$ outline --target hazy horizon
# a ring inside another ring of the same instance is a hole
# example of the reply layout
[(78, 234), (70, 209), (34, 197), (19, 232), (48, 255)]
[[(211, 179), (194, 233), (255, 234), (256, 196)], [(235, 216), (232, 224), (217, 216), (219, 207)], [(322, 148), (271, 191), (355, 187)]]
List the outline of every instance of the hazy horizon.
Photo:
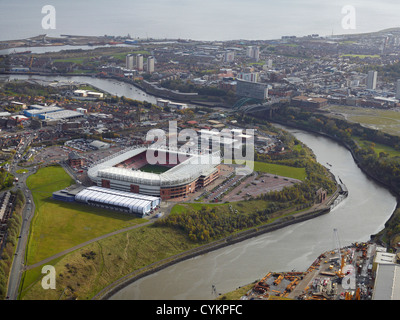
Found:
[[(400, 5), (394, 0), (374, 1), (369, 0), (348, 2), (343, 0), (333, 2), (325, 0), (283, 0), (279, 1), (259, 0), (201, 0), (148, 0), (144, 1), (130, 0), (109, 1), (105, 0), (68, 1), (56, 0), (49, 1), (37, 0), (16, 0), (12, 1), (0, 0), (0, 40), (9, 40), (22, 39), (42, 34), (53, 36), (68, 34), (101, 36), (105, 34), (115, 36), (125, 36), (129, 34), (133, 38), (177, 38), (199, 40), (236, 40), (240, 39), (257, 40), (277, 39), (285, 35), (304, 36), (315, 33), (322, 36), (374, 32), (390, 28), (400, 27), (399, 12)], [(41, 28), (41, 22), (44, 16), (41, 12), (44, 5), (53, 5), (56, 10), (56, 30), (48, 30)], [(345, 5), (352, 5), (356, 11), (356, 29), (342, 29), (342, 20), (345, 15), (341, 11)]]

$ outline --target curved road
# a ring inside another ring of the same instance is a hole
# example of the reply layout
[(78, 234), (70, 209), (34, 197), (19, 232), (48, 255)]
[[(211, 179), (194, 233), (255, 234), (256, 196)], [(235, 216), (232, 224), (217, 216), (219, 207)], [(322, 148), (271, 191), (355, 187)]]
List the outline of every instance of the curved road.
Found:
[[(90, 240), (70, 248), (29, 266), (25, 266), (25, 252), (29, 237), (30, 224), (35, 211), (35, 205), (30, 191), (26, 185), (26, 180), (28, 176), (36, 172), (36, 168), (30, 168), (18, 167), (17, 161), (14, 159), (11, 165), (10, 172), (20, 179), (13, 189), (21, 189), (25, 195), (26, 201), (22, 211), (22, 217), (23, 219), (18, 243), (17, 244), (13, 261), (11, 268), (8, 282), (7, 299), (12, 300), (17, 300), (21, 277), (24, 271), (40, 266), (62, 256), (96, 241), (143, 226), (153, 223), (157, 219), (153, 219), (147, 222), (121, 229), (115, 231)], [(168, 214), (169, 213), (170, 205), (162, 203), (163, 213)], [(75, 175), (61, 163), (61, 164), (66, 172), (76, 179)], [(20, 169), (25, 169), (29, 172), (20, 174), (15, 172)]]
[(19, 174), (15, 172), (20, 169), (14, 161), (11, 165), (10, 172), (14, 174), (19, 180), (13, 190), (19, 189), (23, 192), (26, 200), (21, 215), (23, 220), (22, 221), (21, 229), (12, 264), (8, 281), (7, 299), (13, 300), (17, 299), (19, 286), (25, 263), (25, 250), (28, 240), (31, 220), (35, 211), (35, 205), (33, 201), (32, 194), (26, 186), (26, 180), (28, 176), (36, 171), (34, 168), (23, 168), (29, 171), (27, 173)]

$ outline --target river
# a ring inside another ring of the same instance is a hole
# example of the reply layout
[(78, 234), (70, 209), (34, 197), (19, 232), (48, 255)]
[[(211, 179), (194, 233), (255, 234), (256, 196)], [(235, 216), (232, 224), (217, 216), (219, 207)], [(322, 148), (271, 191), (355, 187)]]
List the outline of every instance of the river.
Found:
[[(313, 150), (319, 162), (324, 165), (328, 162), (333, 166), (329, 168), (336, 178), (342, 180), (349, 192), (349, 196), (328, 214), (241, 242), (176, 264), (139, 280), (127, 286), (112, 296), (111, 299), (174, 300), (190, 299), (194, 300), (213, 299), (212, 285), (216, 286), (217, 292), (225, 293), (261, 278), (270, 271), (288, 271), (292, 270), (305, 271), (322, 252), (335, 248), (333, 229), (337, 229), (341, 246), (369, 240), (371, 235), (381, 231), (396, 207), (396, 199), (389, 191), (366, 176), (357, 166), (348, 150), (331, 139), (299, 130), (286, 128), (297, 138), (303, 142)], [(129, 84), (117, 82), (113, 80), (88, 77), (53, 77), (14, 75), (10, 79), (23, 79), (30, 78), (50, 80), (71, 80), (88, 83), (110, 93), (139, 100), (155, 101), (156, 97), (147, 94)]]
[(54, 52), (59, 52), (63, 50), (91, 50), (102, 47), (102, 48), (119, 47), (137, 48), (137, 45), (122, 44), (110, 45), (106, 44), (106, 45), (68, 45), (61, 45), (57, 46), (53, 45), (44, 46), (30, 47), (20, 47), (4, 49), (0, 49), (0, 55), (6, 55), (15, 53), (19, 53), (27, 51), (31, 51), (32, 54), (40, 54)]
[(31, 79), (48, 82), (53, 81), (72, 81), (80, 83), (87, 83), (97, 88), (113, 95), (122, 96), (136, 100), (141, 101), (146, 101), (151, 103), (156, 104), (157, 100), (155, 96), (148, 94), (140, 89), (130, 84), (111, 79), (98, 78), (94, 77), (84, 76), (51, 76), (29, 75), (0, 75), (1, 80), (2, 79), (6, 78), (10, 80), (18, 79), (23, 80)]
[(347, 186), (349, 193), (348, 197), (328, 214), (260, 236), (181, 262), (132, 283), (113, 295), (110, 299), (115, 300), (141, 299), (146, 300), (199, 300), (216, 298), (212, 292), (212, 285), (215, 285), (218, 293), (225, 293), (261, 278), (270, 271), (288, 271), (292, 270), (305, 271), (322, 252), (335, 248), (333, 229), (338, 229), (340, 245), (345, 246), (357, 241), (368, 241), (371, 235), (380, 231), (395, 209), (396, 205), (396, 199), (390, 192), (367, 177), (356, 165), (349, 151), (337, 143), (327, 138), (298, 130), (288, 129), (297, 138), (310, 147), (314, 152), (319, 162), (324, 165), (328, 162), (332, 165), (331, 172)]

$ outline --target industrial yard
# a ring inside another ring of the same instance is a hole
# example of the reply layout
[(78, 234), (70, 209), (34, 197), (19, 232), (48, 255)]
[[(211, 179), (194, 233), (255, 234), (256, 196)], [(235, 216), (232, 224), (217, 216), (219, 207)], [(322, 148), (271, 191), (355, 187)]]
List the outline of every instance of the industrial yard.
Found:
[(270, 272), (254, 285), (252, 289), (242, 296), (241, 300), (267, 300), (273, 297), (279, 297), (283, 299), (306, 300), (386, 300), (392, 298), (398, 291), (399, 284), (395, 282), (395, 274), (399, 272), (400, 253), (387, 253), (386, 249), (375, 244), (376, 243), (356, 243), (338, 250), (327, 251), (319, 256), (305, 272)]

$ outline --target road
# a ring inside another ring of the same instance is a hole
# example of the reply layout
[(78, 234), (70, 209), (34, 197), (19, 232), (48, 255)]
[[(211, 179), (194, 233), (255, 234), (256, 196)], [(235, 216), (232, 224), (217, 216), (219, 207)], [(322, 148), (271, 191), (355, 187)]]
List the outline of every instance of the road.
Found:
[[(22, 155), (34, 138), (33, 133), (23, 138), (24, 143), (18, 149), (10, 165), (10, 172), (19, 180), (14, 187), (13, 190), (20, 189), (23, 191), (26, 199), (22, 212), (22, 222), (20, 234), (17, 244), (11, 269), (8, 281), (7, 299), (16, 300), (18, 295), (18, 291), (22, 273), (24, 272), (25, 256), (25, 249), (28, 241), (30, 225), (35, 208), (31, 192), (26, 185), (26, 180), (29, 175), (36, 172), (36, 167), (24, 168), (18, 166), (18, 155)], [(16, 173), (20, 169), (25, 169), (29, 172), (23, 173)]]
[[(50, 261), (87, 245), (94, 242), (105, 238), (111, 236), (153, 223), (156, 219), (154, 218), (144, 223), (137, 225), (124, 228), (90, 240), (58, 253), (39, 262), (33, 265), (26, 266), (25, 253), (28, 243), (30, 226), (35, 210), (35, 206), (32, 195), (26, 184), (27, 177), (36, 172), (36, 167), (22, 167), (18, 166), (18, 154), (22, 155), (34, 138), (34, 135), (27, 135), (24, 139), (24, 144), (18, 150), (10, 165), (9, 171), (16, 177), (18, 178), (18, 182), (14, 186), (13, 190), (20, 189), (23, 191), (26, 199), (22, 212), (22, 222), (21, 229), (13, 260), (8, 281), (7, 299), (12, 300), (17, 300), (18, 296), (20, 283), (23, 272), (46, 263)], [(76, 175), (64, 162), (60, 162), (61, 165), (72, 178), (77, 179)], [(161, 209), (165, 212), (164, 216), (169, 214), (170, 208), (173, 204), (162, 203)], [(20, 169), (24, 169), (28, 171), (24, 173), (16, 173)]]

